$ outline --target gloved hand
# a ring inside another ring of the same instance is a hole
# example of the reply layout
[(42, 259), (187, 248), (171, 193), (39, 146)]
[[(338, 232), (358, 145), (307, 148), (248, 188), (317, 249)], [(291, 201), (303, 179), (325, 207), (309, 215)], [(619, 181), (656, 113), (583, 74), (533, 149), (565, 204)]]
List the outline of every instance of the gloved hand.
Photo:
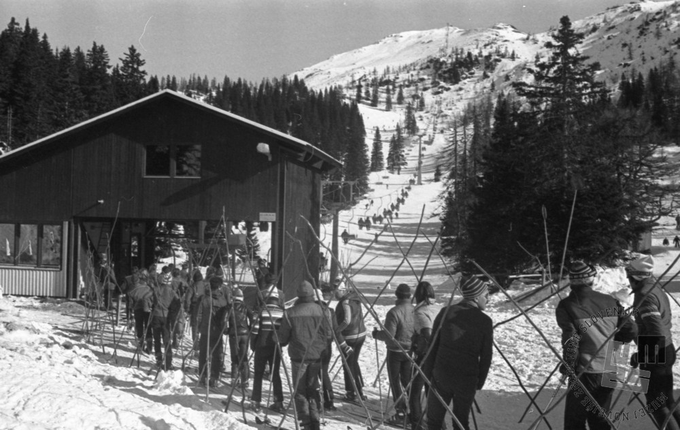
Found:
[(347, 342), (343, 342), (340, 346), (341, 349), (343, 354), (347, 357), (348, 356), (353, 352), (353, 348), (350, 346), (345, 343)]
[(638, 360), (638, 356), (637, 352), (632, 354), (630, 360), (630, 364), (633, 368), (637, 368), (639, 363)]

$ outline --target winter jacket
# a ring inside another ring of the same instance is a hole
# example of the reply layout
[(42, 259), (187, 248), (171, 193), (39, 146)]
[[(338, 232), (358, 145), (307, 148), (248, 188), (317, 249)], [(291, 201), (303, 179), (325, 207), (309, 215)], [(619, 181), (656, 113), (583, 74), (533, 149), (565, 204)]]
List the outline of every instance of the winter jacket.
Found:
[(174, 321), (174, 319), (177, 315), (181, 306), (180, 299), (172, 289), (169, 284), (165, 284), (158, 287), (154, 292), (152, 315), (154, 317), (163, 317), (168, 319), (168, 321)]
[[(316, 302), (322, 307), (326, 316), (327, 320), (328, 320), (334, 335), (339, 345), (345, 344), (345, 340), (340, 329), (336, 318), (335, 311), (326, 303), (322, 301)], [(328, 340), (328, 344), (329, 352), (334, 340), (332, 335)]]
[[(567, 364), (572, 365), (575, 372), (596, 373), (605, 373), (607, 360), (606, 355), (611, 345), (602, 345), (620, 325), (621, 329), (613, 339), (608, 339), (608, 344), (614, 341), (629, 342), (636, 336), (636, 329), (631, 318), (626, 315), (623, 308), (616, 299), (609, 295), (598, 292), (587, 286), (573, 287), (569, 296), (560, 301), (556, 309), (556, 316), (557, 322), (562, 331), (562, 341), (564, 357)], [(574, 357), (572, 358), (572, 348)]]
[(276, 341), (274, 332), (280, 327), (283, 316), (283, 310), (279, 305), (273, 304), (267, 304), (266, 307), (261, 309), (254, 321), (252, 329), (252, 333), (254, 341), (250, 343), (253, 349), (264, 348), (272, 348), (276, 343)]
[(199, 280), (192, 285), (187, 292), (185, 296), (185, 308), (193, 310), (196, 309), (198, 305), (201, 301), (206, 291), (210, 292), (210, 287), (208, 282), (204, 280)]
[(432, 350), (423, 363), (422, 369), (429, 380), (436, 379), (438, 387), (449, 387), (453, 390), (459, 389), (464, 392), (471, 388), (481, 389), (485, 382), (492, 360), (492, 352), (493, 330), (491, 318), (485, 314), (473, 304), (467, 301), (446, 307), (440, 311), (433, 324), (434, 329)]
[(255, 269), (256, 281), (257, 285), (260, 290), (266, 289), (268, 286), (266, 282), (266, 276), (270, 273), (268, 268), (266, 267), (258, 267)]
[(637, 310), (635, 313), (635, 320), (638, 330), (638, 350), (643, 351), (647, 350), (650, 354), (646, 357), (644, 362), (642, 356), (637, 359), (642, 363), (659, 363), (654, 356), (655, 346), (659, 345), (659, 350), (663, 350), (673, 343), (671, 334), (672, 320), (671, 310), (669, 300), (667, 295), (661, 288), (654, 278), (647, 278), (640, 281), (635, 281), (633, 285), (634, 299), (634, 306)]
[(128, 296), (132, 302), (132, 309), (137, 310), (142, 310), (145, 312), (151, 312), (153, 305), (153, 299), (154, 295), (152, 289), (147, 283), (142, 281), (138, 281), (136, 285), (133, 289), (128, 292)]
[(183, 278), (179, 277), (173, 277), (171, 284), (172, 289), (175, 291), (178, 296), (183, 297), (188, 291), (189, 287), (187, 283)]
[(245, 335), (249, 334), (251, 327), (251, 322), (253, 318), (252, 312), (245, 305), (243, 301), (238, 300), (233, 302), (227, 323), (228, 327), (228, 333), (230, 336), (239, 335)]
[(415, 306), (414, 311), (414, 332), (419, 334), (423, 328), (432, 329), (434, 320), (440, 311), (442, 307), (433, 303), (429, 304), (425, 300)]
[[(427, 351), (431, 335), (432, 335), (434, 321), (441, 309), (441, 306), (433, 303), (429, 304), (425, 301), (421, 301), (414, 309), (414, 332), (412, 340), (412, 349), (415, 353), (417, 357), (422, 357)], [(424, 335), (422, 331), (424, 329), (428, 329), (430, 332), (429, 336)]]
[(353, 292), (344, 296), (339, 302), (336, 307), (336, 316), (338, 323), (338, 329), (346, 340), (356, 340), (366, 337), (366, 330), (363, 319), (362, 305), (357, 294)]
[(196, 309), (197, 315), (197, 326), (201, 335), (214, 334), (223, 334), (226, 328), (226, 318), (229, 309), (227, 300), (222, 289), (210, 290), (209, 294), (204, 294)]
[(409, 351), (411, 348), (412, 337), (414, 332), (414, 309), (409, 299), (398, 299), (395, 306), (388, 311), (384, 325), (385, 331), (375, 331), (373, 336), (376, 339), (386, 342), (387, 349), (394, 352)]
[(332, 335), (332, 329), (322, 307), (314, 301), (313, 297), (298, 298), (294, 306), (286, 311), (282, 320), (281, 326), (277, 331), (277, 335), (282, 347), (288, 345), (288, 351), (291, 361), (299, 363), (301, 362), (310, 363), (318, 361), (326, 348), (328, 340)]

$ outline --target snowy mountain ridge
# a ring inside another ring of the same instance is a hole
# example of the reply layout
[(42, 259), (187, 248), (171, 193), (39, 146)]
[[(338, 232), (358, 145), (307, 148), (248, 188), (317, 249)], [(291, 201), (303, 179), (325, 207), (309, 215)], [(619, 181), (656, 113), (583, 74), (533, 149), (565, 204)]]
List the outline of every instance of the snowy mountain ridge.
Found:
[[(515, 52), (514, 59), (506, 58), (500, 61), (491, 77), (497, 88), (504, 87), (507, 82), (525, 78), (527, 69), (537, 56), (543, 58), (546, 54), (545, 42), (551, 39), (561, 17), (554, 16), (555, 25), (543, 33), (533, 34), (522, 32), (510, 24), (500, 23), (489, 28), (467, 30), (451, 26), (447, 27), (420, 31), (408, 31), (390, 35), (375, 43), (361, 48), (335, 55), (326, 60), (293, 73), (304, 80), (311, 88), (323, 88), (329, 86), (346, 86), (351, 82), (375, 71), (381, 72), (388, 67), (393, 70), (416, 64), (425, 64), (429, 58), (443, 58), (449, 56), (455, 48), (463, 52)], [(580, 50), (593, 61), (599, 61), (603, 70), (598, 77), (610, 85), (615, 85), (623, 72), (629, 72), (634, 69), (645, 74), (648, 69), (657, 65), (661, 61), (672, 57), (680, 44), (680, 3), (676, 1), (653, 1), (647, 0), (609, 8), (603, 12), (572, 22), (573, 29), (586, 35)]]

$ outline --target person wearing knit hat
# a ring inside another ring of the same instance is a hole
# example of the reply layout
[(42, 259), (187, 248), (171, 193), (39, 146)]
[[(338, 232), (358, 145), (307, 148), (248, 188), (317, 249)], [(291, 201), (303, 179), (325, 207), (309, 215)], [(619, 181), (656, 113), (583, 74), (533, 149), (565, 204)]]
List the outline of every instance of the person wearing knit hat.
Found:
[(569, 270), (569, 276), (570, 282), (572, 287), (576, 286), (585, 285), (592, 286), (594, 280), (597, 273), (595, 268), (591, 265), (585, 263), (581, 261), (576, 261), (570, 265)]
[(258, 258), (257, 264), (254, 269), (256, 280), (257, 285), (260, 290), (266, 289), (270, 285), (274, 278), (268, 267), (266, 260)]
[[(173, 352), (172, 345), (172, 335), (175, 328), (173, 323), (176, 319), (181, 307), (181, 302), (180, 298), (171, 287), (170, 281), (159, 284), (154, 291), (150, 325), (154, 342), (155, 357), (157, 366), (164, 370), (170, 370), (173, 368), (172, 363)], [(170, 279), (171, 281), (171, 276), (168, 272)]]
[[(585, 428), (587, 424), (590, 429), (609, 429), (610, 427), (605, 414), (610, 410), (613, 391), (616, 387), (615, 382), (616, 373), (611, 373), (607, 353), (614, 350), (615, 342), (629, 343), (635, 338), (636, 332), (635, 326), (624, 310), (622, 306), (614, 297), (593, 290), (592, 286), (596, 275), (596, 269), (591, 265), (582, 261), (574, 261), (569, 266), (569, 275), (571, 290), (569, 296), (561, 300), (556, 307), (556, 321), (561, 330), (562, 361), (558, 369), (564, 378), (570, 377), (569, 391), (566, 398), (564, 418), (564, 429)], [(583, 389), (587, 389), (600, 407), (593, 408), (593, 404), (582, 402), (583, 397), (579, 397)], [(613, 376), (614, 383), (610, 382)]]
[(334, 282), (335, 290), (335, 295), (338, 302), (335, 309), (338, 328), (341, 332), (347, 344), (351, 347), (352, 354), (345, 354), (344, 378), (345, 392), (345, 400), (352, 402), (356, 400), (357, 396), (363, 400), (366, 400), (363, 390), (363, 380), (361, 368), (359, 364), (359, 359), (361, 352), (367, 333), (363, 316), (363, 306), (358, 294), (352, 289), (347, 288), (348, 278), (345, 283), (339, 276)]
[(627, 275), (639, 281), (640, 280), (651, 277), (653, 272), (654, 264), (653, 257), (650, 255), (641, 255), (630, 262), (626, 268)]
[[(206, 284), (210, 285), (198, 299), (199, 301), (195, 308), (197, 330), (199, 334), (198, 348), (199, 356), (199, 383), (204, 386), (208, 380), (208, 386), (215, 387), (219, 381), (224, 359), (223, 352), (223, 337), (226, 327), (226, 316), (229, 311), (229, 303), (226, 297), (222, 279), (218, 277), (213, 277), (206, 283), (200, 280), (200, 289)], [(199, 275), (193, 279), (201, 279)]]
[(639, 364), (641, 370), (649, 372), (649, 384), (645, 395), (649, 409), (656, 422), (661, 423), (668, 421), (667, 429), (680, 429), (680, 409), (674, 408), (676, 400), (673, 391), (673, 366), (676, 360), (676, 352), (671, 333), (672, 323), (671, 306), (667, 295), (653, 275), (654, 263), (653, 258), (648, 255), (641, 255), (630, 262), (626, 270), (631, 288), (634, 294), (634, 318), (639, 334), (637, 343), (638, 351), (631, 356), (631, 365), (636, 368)]
[(386, 366), (396, 412), (395, 416), (388, 420), (391, 424), (401, 425), (405, 423), (407, 409), (405, 399), (411, 396), (402, 394), (404, 388), (409, 386), (412, 370), (412, 363), (408, 353), (411, 348), (412, 337), (414, 332), (413, 307), (410, 301), (410, 287), (406, 284), (400, 284), (395, 291), (397, 299), (395, 305), (387, 313), (383, 330), (374, 329), (372, 334), (374, 339), (384, 341), (387, 347)]
[(238, 288), (234, 288), (231, 292), (231, 311), (229, 315), (227, 323), (228, 329), (231, 364), (231, 371), (232, 385), (237, 384), (241, 388), (248, 388), (249, 370), (248, 354), (250, 331), (251, 324), (253, 317), (252, 311), (245, 305), (243, 291)]
[(339, 329), (334, 309), (330, 307), (330, 303), (334, 296), (334, 288), (326, 282), (322, 282), (320, 286), (321, 293), (321, 297), (317, 299), (317, 303), (322, 307), (326, 316), (329, 321), (335, 335), (328, 339), (326, 348), (322, 354), (321, 361), (321, 376), (324, 411), (331, 411), (336, 410), (334, 403), (334, 394), (329, 371), (330, 362), (332, 357), (332, 346), (335, 341), (339, 349), (344, 355), (349, 356), (353, 351), (347, 344)]
[[(463, 296), (462, 302), (443, 308), (433, 322), (433, 336), (431, 340), (431, 350), (422, 363), (422, 369), (425, 375), (439, 395), (429, 395), (427, 399), (427, 426), (431, 430), (444, 428), (444, 419), (447, 413), (446, 405), (453, 401), (454, 428), (457, 428), (456, 420), (465, 428), (469, 429), (469, 417), (476, 391), (482, 389), (488, 374), (492, 359), (493, 330), (491, 318), (483, 312), (485, 308), (488, 296), (488, 284), (472, 274), (461, 277), (460, 285)], [(439, 396), (444, 402), (440, 403)]]
[(308, 281), (302, 281), (297, 288), (298, 299), (292, 307), (285, 311), (281, 325), (277, 332), (277, 337), (282, 347), (288, 345), (288, 353), (291, 361), (292, 379), (297, 384), (294, 397), (297, 414), (302, 430), (320, 430), (320, 407), (319, 378), (321, 367), (321, 357), (327, 345), (327, 340), (333, 336), (332, 328), (321, 306), (315, 302), (314, 289)]
[[(271, 392), (273, 396), (273, 403), (269, 405), (269, 409), (280, 413), (284, 411), (281, 372), (280, 374), (281, 351), (276, 342), (275, 332), (280, 327), (283, 316), (283, 309), (280, 303), (278, 295), (271, 294), (265, 300), (265, 305), (261, 307), (253, 323), (251, 331), (251, 347), (254, 352), (254, 368), (253, 389), (251, 395), (251, 408), (257, 413), (261, 412), (262, 388), (262, 383), (265, 378), (266, 367), (269, 366), (271, 379)], [(277, 288), (272, 287), (275, 293)]]
[[(414, 362), (420, 367), (429, 349), (429, 344), (433, 331), (433, 324), (434, 320), (441, 309), (441, 306), (435, 303), (435, 292), (433, 286), (427, 281), (420, 281), (415, 288), (414, 297), (416, 304), (414, 308), (414, 334), (412, 342), (412, 347)], [(421, 428), (425, 418), (423, 414), (423, 408), (421, 400), (421, 393), (429, 391), (425, 386), (425, 380), (419, 372), (414, 372), (413, 382), (411, 384), (411, 392), (409, 397), (410, 415), (413, 430)]]

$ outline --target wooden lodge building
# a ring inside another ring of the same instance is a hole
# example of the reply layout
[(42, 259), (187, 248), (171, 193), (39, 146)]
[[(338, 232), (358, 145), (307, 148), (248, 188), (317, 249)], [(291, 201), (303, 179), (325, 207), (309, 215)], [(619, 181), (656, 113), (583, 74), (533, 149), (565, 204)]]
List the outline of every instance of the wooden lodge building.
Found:
[[(197, 249), (210, 241), (203, 228), (211, 222), (265, 222), (271, 234), (270, 268), (280, 276), (279, 286), (289, 298), (301, 280), (318, 276), (319, 246), (305, 218), (319, 234), (322, 174), (341, 167), (340, 162), (309, 143), (169, 90), (165, 90), (42, 139), (0, 156), (0, 282), (5, 294), (76, 298), (95, 262), (106, 251), (119, 279), (130, 274), (132, 267), (147, 267), (154, 262), (158, 223), (162, 221), (191, 226), (197, 237), (185, 238)], [(223, 246), (233, 241), (222, 238)]]

